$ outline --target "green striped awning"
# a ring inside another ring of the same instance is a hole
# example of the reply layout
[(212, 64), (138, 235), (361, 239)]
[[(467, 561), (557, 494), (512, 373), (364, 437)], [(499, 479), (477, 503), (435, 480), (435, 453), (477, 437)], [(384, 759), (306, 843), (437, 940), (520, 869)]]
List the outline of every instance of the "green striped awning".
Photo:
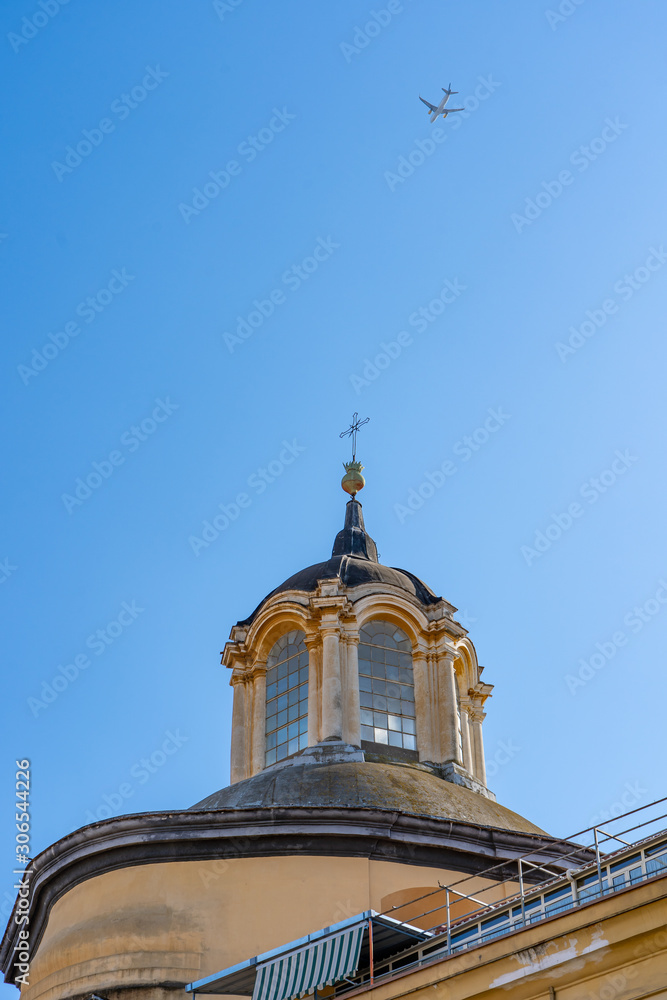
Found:
[(363, 936), (366, 926), (364, 922), (344, 932), (328, 937), (258, 967), (252, 1000), (289, 1000), (309, 994), (314, 990), (341, 980), (357, 971)]

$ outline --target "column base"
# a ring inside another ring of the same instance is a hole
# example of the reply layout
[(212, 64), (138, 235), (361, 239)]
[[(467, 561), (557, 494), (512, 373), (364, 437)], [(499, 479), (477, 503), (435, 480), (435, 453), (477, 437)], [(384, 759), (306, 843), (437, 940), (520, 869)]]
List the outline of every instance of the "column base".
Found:
[(488, 798), (492, 801), (496, 802), (496, 795), (480, 782), (461, 765), (454, 761), (449, 761), (441, 763), (422, 762), (431, 769), (440, 777), (444, 780), (467, 787), (471, 790)]

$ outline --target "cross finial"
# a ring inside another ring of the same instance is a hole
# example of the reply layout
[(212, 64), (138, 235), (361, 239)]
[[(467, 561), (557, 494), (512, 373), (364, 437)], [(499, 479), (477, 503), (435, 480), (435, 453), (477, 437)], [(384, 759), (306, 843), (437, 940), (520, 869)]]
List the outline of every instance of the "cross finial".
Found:
[(352, 462), (356, 461), (356, 439), (357, 433), (360, 428), (361, 427), (369, 422), (370, 418), (368, 417), (363, 420), (358, 420), (358, 411), (353, 414), (351, 426), (346, 430), (340, 433), (340, 439), (347, 436), (352, 438)]

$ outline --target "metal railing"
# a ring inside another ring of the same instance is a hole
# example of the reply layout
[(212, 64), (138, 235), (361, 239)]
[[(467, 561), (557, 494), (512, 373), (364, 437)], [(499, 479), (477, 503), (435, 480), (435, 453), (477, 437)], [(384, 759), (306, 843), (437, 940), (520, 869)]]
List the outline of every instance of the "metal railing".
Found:
[[(432, 934), (428, 941), (410, 947), (380, 962), (374, 961), (373, 983), (414, 967), (464, 951), (661, 875), (667, 873), (667, 830), (665, 826), (667, 801), (666, 797), (591, 827), (555, 843), (571, 848), (550, 865), (539, 864), (534, 850), (511, 860), (505, 860), (473, 875), (469, 875), (385, 911), (389, 915), (427, 928), (429, 918), (444, 911), (445, 919), (431, 928)], [(354, 983), (341, 984), (334, 992), (339, 996), (369, 984), (366, 972), (356, 977)], [(425, 900), (433, 901), (438, 905), (401, 917), (399, 913)], [(464, 901), (473, 908), (461, 916), (453, 916), (454, 907)], [(492, 880), (488, 885), (466, 892), (472, 881)], [(591, 858), (581, 865), (582, 852), (590, 851)], [(510, 877), (498, 878), (513, 865), (515, 870)], [(623, 846), (607, 853), (603, 848), (611, 844)], [(626, 837), (639, 831), (644, 835), (632, 841)], [(496, 896), (486, 901), (482, 898), (485, 894)], [(557, 864), (561, 871), (553, 871)]]

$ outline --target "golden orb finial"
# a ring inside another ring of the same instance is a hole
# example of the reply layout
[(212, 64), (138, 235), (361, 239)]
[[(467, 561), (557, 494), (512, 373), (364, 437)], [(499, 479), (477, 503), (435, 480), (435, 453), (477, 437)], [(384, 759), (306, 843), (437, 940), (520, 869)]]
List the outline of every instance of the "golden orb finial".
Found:
[(346, 472), (341, 481), (341, 487), (346, 493), (350, 494), (353, 499), (360, 490), (364, 488), (365, 484), (365, 480), (362, 474), (363, 465), (360, 462), (354, 461), (343, 463)]

